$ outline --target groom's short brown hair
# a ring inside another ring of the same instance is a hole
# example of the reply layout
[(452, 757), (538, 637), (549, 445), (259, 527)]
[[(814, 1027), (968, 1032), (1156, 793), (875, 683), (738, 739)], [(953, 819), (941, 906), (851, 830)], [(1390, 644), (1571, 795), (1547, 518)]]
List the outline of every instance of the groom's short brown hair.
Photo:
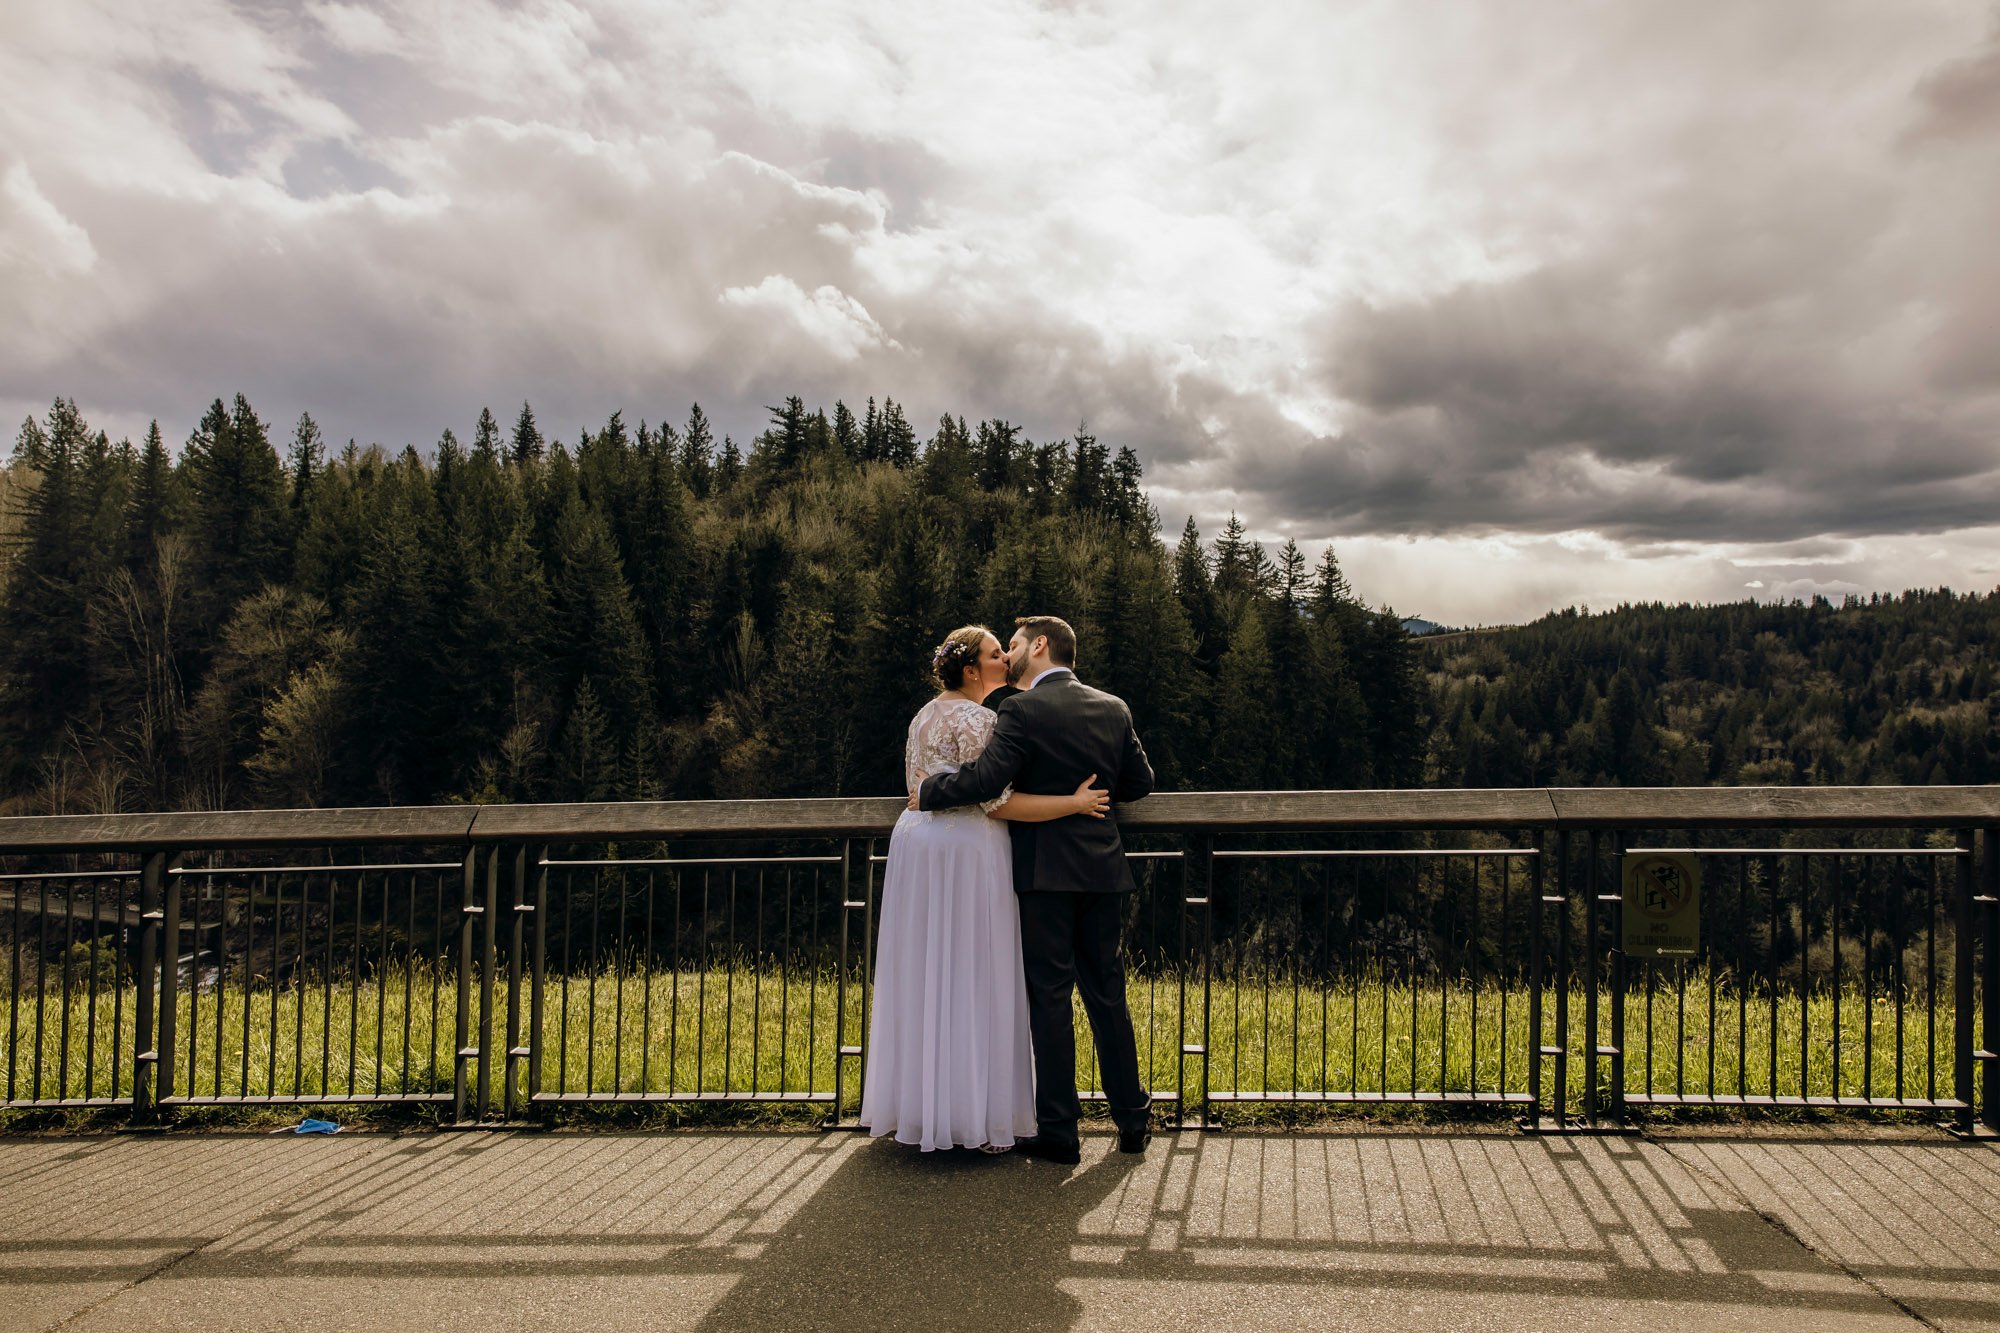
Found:
[(1076, 636), (1068, 622), (1053, 616), (1016, 617), (1014, 622), (1018, 630), (1026, 631), (1030, 644), (1036, 637), (1047, 637), (1049, 644), (1049, 659), (1056, 665), (1074, 668)]

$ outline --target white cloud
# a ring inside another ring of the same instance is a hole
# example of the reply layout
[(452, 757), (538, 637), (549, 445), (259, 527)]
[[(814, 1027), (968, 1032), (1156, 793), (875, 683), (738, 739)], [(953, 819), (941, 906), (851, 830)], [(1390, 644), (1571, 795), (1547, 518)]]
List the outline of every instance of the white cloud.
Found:
[(379, 12), (360, 5), (340, 3), (307, 5), (307, 13), (321, 27), (330, 42), (341, 50), (361, 54), (402, 54), (403, 46), (388, 19)]
[(1576, 7), (1557, 3), (1213, 6), (1133, 0), (1055, 7), (1018, 0), (746, 0), (728, 5), (627, 0), (329, 0), (292, 10), (219, 1), (80, 0), (0, 10), (0, 405), (74, 393), (100, 421), (165, 417), (177, 435), (213, 395), (241, 388), (275, 418), (309, 407), (335, 436), (421, 441), (526, 396), (551, 423), (682, 413), (699, 398), (725, 429), (755, 430), (775, 396), (895, 395), (919, 422), (938, 412), (1011, 416), (1045, 439), (1078, 421), (1147, 459), (1163, 510), (1213, 524), (1234, 504), (1272, 538), (1339, 539), (1382, 581), (1366, 592), (1437, 612), (1505, 568), (1507, 607), (1668, 586), (1660, 569), (1735, 597), (1748, 570), (1772, 586), (1907, 577), (1986, 559), (1974, 526), (2000, 496), (2000, 116), (2000, 51), (1987, 16), (1954, 2)]
[(901, 347), (888, 337), (862, 304), (832, 285), (821, 285), (808, 295), (789, 277), (774, 273), (753, 287), (727, 287), (719, 298), (722, 304), (748, 310), (769, 310), (787, 319), (825, 352), (843, 362), (853, 362), (864, 349), (877, 346), (899, 351)]
[(15, 161), (0, 176), (0, 266), (37, 268), (47, 275), (86, 274), (96, 265), (97, 255), (87, 232), (60, 212), (40, 190), (26, 165)]

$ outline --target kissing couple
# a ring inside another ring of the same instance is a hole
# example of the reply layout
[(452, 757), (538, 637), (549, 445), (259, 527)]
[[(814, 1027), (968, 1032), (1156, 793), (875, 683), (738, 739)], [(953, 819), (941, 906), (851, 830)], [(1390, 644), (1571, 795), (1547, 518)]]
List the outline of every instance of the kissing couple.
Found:
[(1148, 796), (1155, 778), (1124, 701), (1077, 680), (1072, 626), (1053, 616), (1020, 617), (1008, 648), (980, 625), (956, 629), (935, 649), (930, 666), (939, 692), (909, 723), (904, 759), (909, 801), (891, 836), (884, 882), (861, 1122), (872, 1133), (931, 1150), (956, 1146), (1027, 1154), (1066, 1165), (1080, 1161), (1072, 992), (1079, 988), (1099, 1056), (1101, 1082), (1125, 1152), (1145, 1151), (1150, 1096), (1141, 1083), (1119, 949), (1124, 896), (1135, 889), (1111, 806)]

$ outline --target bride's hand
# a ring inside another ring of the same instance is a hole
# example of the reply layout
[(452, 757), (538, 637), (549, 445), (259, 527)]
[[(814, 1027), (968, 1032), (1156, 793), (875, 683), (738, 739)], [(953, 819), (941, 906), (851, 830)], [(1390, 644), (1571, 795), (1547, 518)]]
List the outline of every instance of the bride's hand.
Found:
[(1098, 775), (1093, 773), (1077, 788), (1072, 798), (1076, 804), (1076, 813), (1087, 814), (1095, 818), (1104, 819), (1110, 806), (1110, 790), (1093, 787)]

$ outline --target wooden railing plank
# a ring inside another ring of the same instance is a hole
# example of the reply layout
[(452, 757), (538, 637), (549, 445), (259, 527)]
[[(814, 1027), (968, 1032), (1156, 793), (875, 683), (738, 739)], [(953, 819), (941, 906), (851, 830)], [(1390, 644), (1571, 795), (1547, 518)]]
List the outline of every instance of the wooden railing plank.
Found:
[(468, 840), (476, 806), (418, 806), (6, 817), (0, 819), (0, 848), (22, 851), (129, 850), (373, 844), (458, 844)]
[(697, 836), (843, 836), (887, 833), (905, 808), (904, 799), (892, 797), (682, 801), (483, 806), (471, 832), (475, 842), (579, 842), (662, 839)]
[(1430, 829), (1547, 827), (1554, 822), (1554, 808), (1545, 789), (1398, 789), (1377, 790), (1161, 793), (1116, 811), (1121, 826), (1135, 830), (1179, 829), (1422, 828)]
[[(2000, 824), (2000, 786), (1872, 787), (1381, 790), (1162, 793), (1116, 810), (1120, 825), (1135, 832), (1315, 829), (1461, 829), (1888, 826), (1934, 829)], [(904, 809), (898, 797), (409, 807), (0, 817), (0, 850), (31, 852), (465, 843), (642, 841), (696, 837), (831, 837), (885, 834)]]
[(1733, 827), (1814, 827), (1837, 826), (1965, 827), (2000, 822), (2000, 786), (1821, 786), (1813, 787), (1575, 788), (1549, 790), (1560, 826), (1578, 828), (1729, 826)]

